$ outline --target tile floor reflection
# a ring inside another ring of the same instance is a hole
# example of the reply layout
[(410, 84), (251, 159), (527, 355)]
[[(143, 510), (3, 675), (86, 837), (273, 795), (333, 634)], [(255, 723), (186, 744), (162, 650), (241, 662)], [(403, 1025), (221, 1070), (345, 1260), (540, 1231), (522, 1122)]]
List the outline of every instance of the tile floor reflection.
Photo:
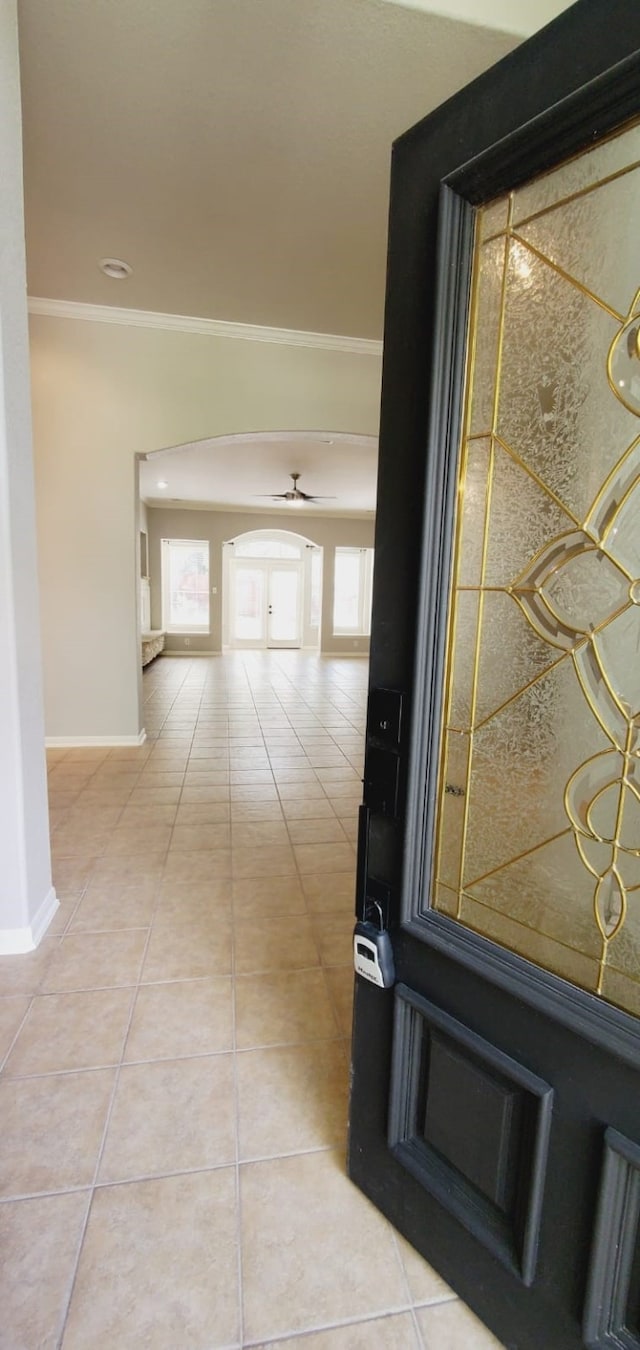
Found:
[(129, 1350), (215, 1350), (267, 1345), (299, 1350), (493, 1350), (499, 1345), (346, 1178), (344, 1160), (352, 983), (351, 948), (357, 806), (360, 800), (367, 671), (365, 661), (278, 652), (157, 661), (144, 672), (146, 744), (138, 749), (74, 749), (49, 752), (54, 877), (61, 908), (37, 952), (0, 961), (0, 1302), (3, 1350)]

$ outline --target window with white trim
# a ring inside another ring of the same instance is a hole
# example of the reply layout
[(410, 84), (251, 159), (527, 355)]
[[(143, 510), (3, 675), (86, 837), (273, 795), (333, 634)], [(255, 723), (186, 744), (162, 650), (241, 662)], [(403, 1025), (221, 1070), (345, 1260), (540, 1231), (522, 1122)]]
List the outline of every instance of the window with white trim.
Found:
[(300, 559), (302, 555), (301, 545), (284, 542), (276, 538), (266, 539), (255, 539), (240, 540), (235, 543), (234, 550), (234, 557), (253, 558), (282, 559)]
[(369, 636), (371, 631), (372, 584), (374, 550), (370, 548), (337, 547), (335, 551), (333, 629), (334, 635), (355, 636)]
[(163, 629), (169, 633), (209, 633), (210, 627), (209, 542), (201, 540), (162, 539), (162, 589)]

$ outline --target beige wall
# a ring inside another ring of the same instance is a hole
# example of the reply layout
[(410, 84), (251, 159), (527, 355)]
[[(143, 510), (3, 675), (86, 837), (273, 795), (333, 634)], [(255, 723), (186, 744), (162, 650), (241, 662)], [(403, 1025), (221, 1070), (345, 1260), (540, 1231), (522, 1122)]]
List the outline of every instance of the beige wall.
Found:
[(141, 727), (138, 702), (136, 454), (211, 436), (249, 431), (323, 429), (377, 435), (381, 360), (375, 356), (61, 318), (31, 316), (32, 374), (47, 736), (135, 739)]
[[(220, 651), (222, 646), (222, 547), (224, 542), (246, 532), (260, 529), (293, 530), (291, 513), (272, 514), (189, 510), (148, 507), (152, 604), (152, 628), (162, 628), (161, 591), (161, 539), (166, 538), (208, 540), (210, 552), (210, 585), (217, 588), (217, 594), (210, 596), (211, 632), (208, 636), (189, 635), (189, 651)], [(321, 651), (354, 654), (369, 652), (369, 639), (333, 636), (332, 629), (334, 551), (337, 546), (372, 547), (374, 540), (374, 521), (307, 515), (296, 512), (295, 531), (323, 548), (323, 586), (321, 632)], [(185, 651), (184, 637), (168, 634), (165, 645), (167, 651)]]

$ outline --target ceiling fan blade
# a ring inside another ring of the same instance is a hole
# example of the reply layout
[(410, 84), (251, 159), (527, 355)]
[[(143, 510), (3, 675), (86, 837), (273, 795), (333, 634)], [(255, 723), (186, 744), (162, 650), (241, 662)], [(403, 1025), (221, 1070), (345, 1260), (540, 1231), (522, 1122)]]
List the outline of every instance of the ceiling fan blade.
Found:
[(290, 476), (293, 482), (293, 488), (285, 492), (277, 494), (251, 494), (257, 498), (268, 498), (274, 502), (283, 501), (291, 503), (312, 502), (327, 500), (337, 500), (337, 497), (333, 495), (319, 495), (306, 493), (298, 487), (299, 473), (291, 473)]

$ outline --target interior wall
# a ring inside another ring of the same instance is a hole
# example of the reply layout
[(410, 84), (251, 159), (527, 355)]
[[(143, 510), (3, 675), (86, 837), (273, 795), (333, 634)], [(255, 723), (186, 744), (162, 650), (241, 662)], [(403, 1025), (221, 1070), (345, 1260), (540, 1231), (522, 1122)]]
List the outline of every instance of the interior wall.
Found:
[(322, 517), (298, 511), (293, 522), (291, 513), (249, 513), (148, 507), (152, 612), (152, 628), (162, 628), (161, 571), (161, 539), (166, 538), (208, 540), (210, 552), (210, 588), (217, 587), (217, 593), (210, 596), (210, 635), (189, 635), (188, 649), (182, 635), (166, 635), (165, 648), (166, 652), (220, 651), (222, 647), (222, 547), (224, 542), (241, 534), (258, 529), (277, 530), (293, 530), (323, 548), (323, 580), (321, 638), (321, 651), (354, 655), (369, 652), (369, 639), (365, 637), (339, 637), (332, 634), (334, 551), (337, 546), (373, 547), (375, 521), (335, 517)]
[(57, 738), (135, 740), (141, 730), (138, 699), (136, 454), (218, 435), (255, 431), (326, 428), (353, 433), (377, 435), (381, 364), (378, 356), (73, 319), (31, 316), (32, 378), (47, 736)]
[(0, 153), (4, 188), (0, 197), (0, 861), (0, 954), (30, 950), (40, 939), (57, 908), (50, 861), (36, 557), (36, 540), (31, 433), (22, 186), (22, 152), (16, 4), (9, 0), (0, 6)]

